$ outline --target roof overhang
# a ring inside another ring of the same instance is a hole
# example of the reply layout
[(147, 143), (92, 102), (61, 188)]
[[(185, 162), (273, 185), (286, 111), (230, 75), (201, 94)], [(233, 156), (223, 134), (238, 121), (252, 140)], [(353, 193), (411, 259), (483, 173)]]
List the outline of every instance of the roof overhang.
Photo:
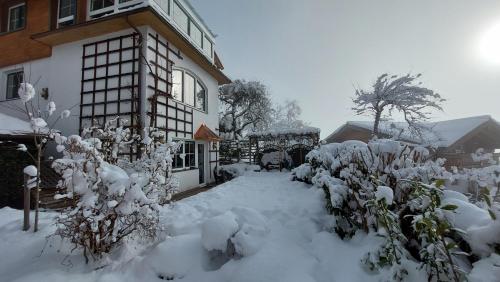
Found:
[(196, 48), (174, 27), (151, 7), (144, 7), (125, 12), (66, 27), (59, 29), (32, 35), (32, 39), (50, 46), (55, 46), (86, 39), (130, 28), (149, 25), (187, 56), (200, 66), (217, 80), (219, 85), (232, 82), (221, 70)]
[(197, 130), (194, 136), (194, 139), (197, 140), (202, 140), (206, 141), (217, 142), (222, 140), (216, 133), (212, 131), (209, 127), (204, 124), (202, 124)]

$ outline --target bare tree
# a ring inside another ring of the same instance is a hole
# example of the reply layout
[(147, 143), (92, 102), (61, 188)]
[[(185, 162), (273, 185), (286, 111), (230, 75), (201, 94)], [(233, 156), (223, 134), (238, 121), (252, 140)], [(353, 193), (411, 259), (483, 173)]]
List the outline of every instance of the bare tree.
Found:
[(261, 82), (255, 81), (235, 80), (234, 82), (224, 85), (219, 88), (219, 98), (221, 102), (220, 120), (219, 131), (224, 134), (226, 139), (231, 139), (236, 140), (241, 139), (246, 129), (253, 127), (257, 127), (263, 123), (268, 122), (272, 111), (272, 105), (265, 86)]
[(273, 117), (269, 125), (272, 128), (299, 128), (303, 127), (307, 125), (301, 118), (302, 110), (297, 100), (287, 100), (282, 104), (276, 105), (273, 111)]
[(357, 89), (353, 101), (355, 105), (353, 109), (358, 115), (369, 114), (374, 116), (373, 136), (379, 135), (379, 127), (380, 121), (386, 110), (390, 116), (394, 110), (402, 113), (410, 131), (413, 134), (421, 135), (422, 131), (422, 122), (426, 121), (430, 118), (430, 114), (429, 110), (433, 109), (442, 110), (441, 103), (445, 101), (439, 94), (427, 88), (420, 86), (422, 83), (416, 81), (422, 74), (413, 75), (409, 74), (402, 76), (382, 74), (376, 80), (371, 91)]

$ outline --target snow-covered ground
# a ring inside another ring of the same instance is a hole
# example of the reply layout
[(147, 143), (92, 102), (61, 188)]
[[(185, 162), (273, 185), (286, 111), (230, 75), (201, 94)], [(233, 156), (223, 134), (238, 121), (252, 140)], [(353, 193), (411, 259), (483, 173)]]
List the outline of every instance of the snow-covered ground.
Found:
[[(52, 219), (56, 213), (42, 213), (41, 230), (38, 234), (21, 231), (22, 212), (8, 208), (0, 209), (0, 281), (158, 281), (162, 280), (204, 282), (245, 281), (321, 282), (332, 281), (376, 281), (389, 279), (382, 274), (371, 274), (363, 270), (360, 260), (365, 253), (377, 247), (379, 239), (370, 235), (356, 236), (348, 242), (340, 240), (336, 234), (325, 231), (332, 217), (325, 213), (323, 191), (299, 182), (290, 182), (288, 173), (251, 172), (211, 190), (183, 200), (164, 208), (161, 215), (167, 234), (160, 242), (148, 247), (128, 245), (99, 264), (84, 265), (82, 256), (77, 252), (70, 254), (70, 248), (55, 238), (46, 239), (54, 230)], [(226, 250), (229, 236), (237, 254), (229, 259), (216, 250)], [(412, 281), (426, 281), (426, 277), (416, 270), (407, 277)]]

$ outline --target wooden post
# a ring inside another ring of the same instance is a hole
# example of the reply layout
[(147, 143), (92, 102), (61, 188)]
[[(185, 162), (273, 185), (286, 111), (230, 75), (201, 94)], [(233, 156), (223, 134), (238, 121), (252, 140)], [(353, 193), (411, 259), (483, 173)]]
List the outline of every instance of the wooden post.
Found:
[(30, 190), (28, 186), (28, 182), (30, 178), (31, 177), (26, 174), (24, 174), (24, 216), (23, 231), (25, 231), (29, 230), (30, 226)]

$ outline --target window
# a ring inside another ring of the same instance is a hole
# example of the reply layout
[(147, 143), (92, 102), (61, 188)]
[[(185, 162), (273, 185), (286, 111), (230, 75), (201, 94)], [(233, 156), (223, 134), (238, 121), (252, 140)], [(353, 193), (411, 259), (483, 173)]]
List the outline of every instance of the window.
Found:
[(173, 18), (174, 20), (181, 29), (187, 34), (188, 34), (189, 30), (189, 20), (188, 16), (182, 9), (177, 2), (174, 2), (173, 9)]
[(195, 166), (195, 142), (193, 141), (187, 141), (177, 140), (180, 144), (178, 151), (174, 153), (173, 157), (173, 161), (172, 165), (173, 169), (183, 169), (194, 168)]
[(180, 146), (176, 152), (174, 153), (172, 167), (174, 169), (182, 169), (184, 166), (184, 158), (183, 160), (184, 152), (184, 145), (182, 141), (178, 141), (181, 142)]
[(76, 7), (76, 0), (60, 0), (59, 3), (58, 24), (60, 26), (64, 26), (71, 25), (75, 23)]
[(191, 37), (198, 46), (201, 47), (203, 38), (202, 32), (191, 20), (190, 25), (190, 35)]
[(182, 101), (182, 86), (183, 76), (183, 72), (178, 70), (173, 70), (173, 75), (172, 73), (173, 79), (173, 84), (172, 91), (172, 95), (175, 100)]
[(201, 111), (206, 111), (206, 98), (207, 92), (202, 82), (193, 75), (183, 70), (173, 70), (173, 82), (172, 95), (175, 100), (182, 102), (189, 106), (193, 107)]
[(90, 9), (92, 11), (94, 11), (106, 8), (114, 5), (114, 0), (91, 0), (91, 4)]
[(206, 109), (206, 93), (205, 88), (201, 85), (199, 81), (198, 81), (196, 85), (196, 90), (195, 105), (196, 109), (203, 111), (207, 110)]
[(191, 168), (195, 167), (195, 142), (193, 141), (185, 141), (185, 147), (184, 145), (185, 151), (185, 166), (187, 169), (187, 167)]
[(184, 82), (184, 101), (187, 105), (194, 106), (195, 86), (195, 79), (192, 75), (185, 73)]
[(211, 41), (205, 35), (203, 45), (203, 49), (207, 55), (208, 54), (211, 58), (213, 56), (212, 53), (213, 45)]
[(17, 5), (9, 8), (8, 17), (8, 31), (13, 31), (18, 30), (24, 28), (25, 24), (26, 8), (25, 2), (21, 4)]
[(18, 90), (23, 80), (23, 71), (18, 71), (11, 73), (7, 74), (7, 84), (6, 95), (6, 99), (12, 99), (19, 98), (18, 94)]

